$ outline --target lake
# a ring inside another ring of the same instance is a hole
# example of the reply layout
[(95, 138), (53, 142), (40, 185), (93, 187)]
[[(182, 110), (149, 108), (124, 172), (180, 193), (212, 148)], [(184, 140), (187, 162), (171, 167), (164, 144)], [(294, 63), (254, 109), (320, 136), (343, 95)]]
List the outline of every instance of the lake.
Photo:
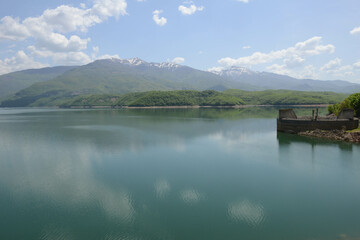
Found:
[[(17, 239), (66, 240), (71, 239), (144, 240), (235, 239), (254, 240), (329, 240), (336, 239), (349, 240), (360, 239), (360, 145), (276, 133), (276, 119), (278, 108), (268, 108), (219, 109), (75, 110), (49, 109), (0, 109), (0, 239)], [(311, 114), (311, 109), (297, 109), (298, 114)]]

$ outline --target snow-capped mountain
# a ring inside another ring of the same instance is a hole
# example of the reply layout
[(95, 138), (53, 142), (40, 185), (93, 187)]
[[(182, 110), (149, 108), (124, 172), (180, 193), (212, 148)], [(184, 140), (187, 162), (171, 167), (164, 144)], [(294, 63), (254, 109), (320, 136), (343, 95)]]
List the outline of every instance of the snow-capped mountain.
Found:
[(284, 75), (277, 74), (268, 72), (263, 72), (253, 71), (247, 68), (243, 67), (232, 67), (227, 69), (219, 68), (213, 68), (208, 71), (226, 79), (232, 81), (253, 86), (258, 90), (273, 89), (285, 89), (289, 90), (310, 91), (328, 91), (349, 93), (352, 92), (360, 91), (360, 85), (358, 84), (348, 82), (339, 80), (333, 81), (305, 79), (299, 79)]
[(180, 65), (172, 62), (165, 62), (161, 63), (147, 62), (139, 58), (120, 59), (118, 58), (112, 58), (108, 59), (104, 59), (117, 63), (119, 63), (127, 65), (137, 67), (135, 66), (151, 67), (155, 67), (161, 69), (169, 69), (171, 70), (180, 68), (185, 66)]

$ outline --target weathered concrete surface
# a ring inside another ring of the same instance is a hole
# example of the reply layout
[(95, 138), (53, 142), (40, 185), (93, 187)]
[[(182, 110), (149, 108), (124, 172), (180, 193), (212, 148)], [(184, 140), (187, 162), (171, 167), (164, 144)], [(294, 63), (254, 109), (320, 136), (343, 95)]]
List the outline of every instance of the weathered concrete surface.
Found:
[(279, 112), (279, 119), (287, 118), (292, 119), (297, 119), (297, 117), (294, 111), (292, 110), (294, 109), (280, 109)]
[(315, 121), (307, 119), (277, 119), (277, 130), (281, 132), (294, 133), (314, 130), (318, 129), (323, 130), (352, 130), (358, 128), (359, 124), (359, 119), (348, 120), (346, 119), (342, 120), (338, 119), (334, 120), (327, 119), (323, 119)]
[(318, 129), (323, 130), (352, 130), (358, 128), (359, 124), (359, 119), (354, 118), (354, 111), (351, 109), (343, 109), (338, 118), (336, 115), (322, 116), (318, 116), (318, 110), (316, 110), (316, 115), (314, 109), (312, 116), (303, 116), (297, 117), (293, 109), (280, 109), (279, 112), (279, 117), (277, 120), (277, 131), (282, 132), (293, 133), (297, 133), (306, 131), (310, 131)]
[(352, 109), (343, 109), (339, 114), (338, 119), (354, 119), (354, 110)]

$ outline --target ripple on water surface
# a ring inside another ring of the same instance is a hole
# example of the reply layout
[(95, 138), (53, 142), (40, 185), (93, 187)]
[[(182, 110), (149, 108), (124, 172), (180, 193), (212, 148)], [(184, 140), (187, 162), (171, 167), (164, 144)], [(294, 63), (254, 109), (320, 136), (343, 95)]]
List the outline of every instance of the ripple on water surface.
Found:
[(262, 205), (258, 203), (254, 203), (247, 200), (243, 200), (241, 201), (229, 204), (228, 209), (228, 213), (231, 218), (236, 221), (239, 221), (244, 222), (248, 224), (253, 227), (257, 227), (263, 223), (265, 219), (265, 214), (264, 209)]

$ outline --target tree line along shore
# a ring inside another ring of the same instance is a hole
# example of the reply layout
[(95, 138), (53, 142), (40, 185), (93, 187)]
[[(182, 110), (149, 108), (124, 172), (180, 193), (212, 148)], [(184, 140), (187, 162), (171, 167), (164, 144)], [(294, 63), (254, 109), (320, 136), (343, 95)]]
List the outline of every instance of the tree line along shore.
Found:
[(171, 107), (197, 107), (195, 106), (204, 107), (229, 107), (251, 105), (326, 105), (339, 103), (348, 96), (342, 93), (326, 92), (310, 92), (286, 90), (243, 91), (243, 90), (230, 89), (221, 92), (213, 90), (198, 91), (194, 90), (156, 91), (138, 92), (122, 94), (75, 94), (72, 92), (64, 92), (55, 96), (50, 93), (33, 96), (26, 98), (13, 98), (7, 99), (1, 102), (1, 107), (44, 107), (55, 106), (64, 108), (77, 107)]

